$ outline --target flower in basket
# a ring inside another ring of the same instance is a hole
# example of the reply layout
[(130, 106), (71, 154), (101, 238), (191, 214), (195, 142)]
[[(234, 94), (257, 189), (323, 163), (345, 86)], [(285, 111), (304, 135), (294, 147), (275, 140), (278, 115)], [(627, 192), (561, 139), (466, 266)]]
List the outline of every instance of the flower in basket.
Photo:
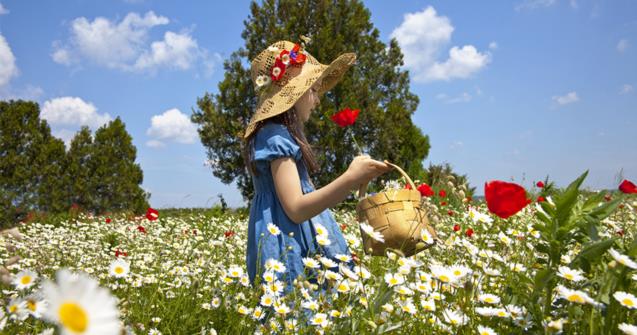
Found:
[(517, 213), (529, 204), (532, 201), (526, 197), (526, 192), (524, 188), (518, 184), (495, 180), (487, 183), (485, 183), (485, 197), (489, 211), (504, 219), (505, 219)]
[[(359, 114), (360, 110), (356, 109), (346, 108), (331, 116), (331, 120), (335, 123), (340, 127), (343, 128), (347, 127), (348, 131), (350, 126), (354, 124)], [(355, 138), (353, 132), (352, 134), (350, 129), (350, 134), (357, 148), (358, 155), (362, 155), (362, 151)]]

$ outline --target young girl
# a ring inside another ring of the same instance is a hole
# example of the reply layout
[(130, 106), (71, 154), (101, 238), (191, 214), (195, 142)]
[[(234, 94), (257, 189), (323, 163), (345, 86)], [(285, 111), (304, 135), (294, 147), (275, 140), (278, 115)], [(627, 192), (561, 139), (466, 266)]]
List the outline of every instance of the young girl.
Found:
[(304, 123), (310, 119), (313, 110), (319, 103), (319, 97), (334, 86), (355, 60), (355, 53), (342, 54), (328, 66), (321, 64), (297, 44), (287, 41), (280, 41), (271, 45), (253, 60), (251, 66), (251, 78), (260, 91), (260, 98), (255, 112), (244, 134), (244, 159), (252, 176), (255, 193), (250, 205), (250, 215), (248, 231), (247, 266), (249, 277), (252, 283), (263, 282), (263, 272), (276, 276), (286, 286), (281, 290), (290, 291), (295, 279), (304, 275), (304, 259), (320, 255), (331, 259), (335, 262), (351, 259), (349, 250), (340, 230), (329, 209), (345, 199), (351, 191), (392, 169), (387, 164), (372, 159), (366, 155), (355, 157), (346, 172), (327, 185), (315, 191), (308, 172), (317, 173), (318, 169), (314, 154), (304, 135)]

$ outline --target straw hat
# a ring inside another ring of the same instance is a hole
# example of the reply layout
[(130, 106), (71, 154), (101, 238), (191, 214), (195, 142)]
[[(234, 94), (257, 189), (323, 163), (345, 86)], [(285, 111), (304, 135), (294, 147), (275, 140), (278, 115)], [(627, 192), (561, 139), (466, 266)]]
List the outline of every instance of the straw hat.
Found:
[(251, 79), (260, 91), (260, 95), (256, 110), (251, 119), (244, 133), (244, 138), (248, 138), (256, 128), (257, 124), (261, 121), (285, 112), (293, 106), (296, 102), (317, 80), (321, 80), (321, 84), (318, 90), (319, 95), (323, 94), (334, 86), (350, 66), (354, 64), (357, 56), (353, 53), (344, 53), (328, 65), (321, 64), (304, 49), (302, 45), (287, 41), (278, 41), (269, 46), (266, 50), (262, 51), (251, 63)]

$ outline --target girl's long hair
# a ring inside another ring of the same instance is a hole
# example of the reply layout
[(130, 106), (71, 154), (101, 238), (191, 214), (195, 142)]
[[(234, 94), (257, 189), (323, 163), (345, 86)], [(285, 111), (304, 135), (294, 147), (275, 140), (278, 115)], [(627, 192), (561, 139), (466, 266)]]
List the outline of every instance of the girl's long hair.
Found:
[(243, 146), (242, 155), (246, 166), (251, 175), (258, 176), (254, 159), (254, 142), (257, 132), (262, 128), (266, 121), (270, 121), (284, 125), (295, 140), (299, 146), (302, 153), (303, 160), (309, 173), (313, 174), (319, 171), (319, 167), (312, 147), (307, 140), (304, 131), (304, 126), (297, 117), (296, 110), (292, 107), (285, 112), (259, 122), (255, 129), (249, 137), (243, 140), (242, 145)]

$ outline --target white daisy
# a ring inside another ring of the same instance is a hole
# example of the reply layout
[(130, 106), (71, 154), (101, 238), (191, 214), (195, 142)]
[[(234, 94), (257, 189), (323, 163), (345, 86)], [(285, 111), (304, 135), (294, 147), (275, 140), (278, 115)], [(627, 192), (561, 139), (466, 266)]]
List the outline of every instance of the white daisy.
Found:
[(109, 272), (111, 276), (118, 278), (123, 278), (127, 276), (129, 272), (129, 263), (124, 260), (120, 258), (118, 258), (110, 264), (109, 268)]
[(27, 308), (27, 304), (25, 300), (21, 298), (13, 298), (9, 303), (6, 308), (9, 313), (9, 318), (12, 319), (24, 320), (29, 317), (29, 313)]
[(47, 302), (40, 297), (36, 293), (25, 298), (27, 312), (36, 318), (40, 319), (47, 306)]
[(270, 258), (266, 261), (266, 265), (265, 263), (266, 270), (271, 270), (275, 271), (279, 273), (282, 273), (286, 271), (286, 269), (285, 265), (281, 262), (277, 260)]
[(313, 299), (309, 299), (311, 300), (304, 301), (302, 302), (301, 307), (314, 311), (316, 311), (319, 309), (319, 305), (317, 301)]
[(238, 278), (242, 276), (243, 275), (243, 271), (242, 268), (236, 265), (232, 265), (228, 268), (227, 275), (230, 277), (234, 278)]
[(317, 235), (322, 236), (326, 236), (326, 238), (329, 234), (328, 231), (322, 224), (318, 223), (314, 223), (314, 227)]
[(600, 304), (595, 301), (585, 292), (577, 290), (572, 290), (565, 287), (561, 285), (558, 285), (557, 290), (559, 295), (563, 298), (571, 302), (574, 302), (580, 304), (590, 304), (596, 306)]
[(311, 318), (310, 322), (312, 325), (319, 326), (323, 328), (325, 328), (329, 325), (329, 321), (326, 314), (324, 313), (317, 313)]
[(491, 304), (496, 304), (500, 303), (500, 297), (497, 296), (492, 294), (480, 294), (478, 298), (480, 302)]
[(432, 236), (429, 232), (428, 229), (421, 229), (421, 233), (420, 236), (423, 242), (430, 245), (434, 243), (435, 242)]
[(316, 238), (317, 243), (322, 246), (327, 246), (331, 244), (331, 242), (329, 238), (325, 235), (317, 235)]
[(13, 281), (13, 283), (16, 287), (16, 289), (21, 290), (31, 287), (34, 283), (35, 281), (38, 277), (37, 273), (34, 272), (29, 270), (23, 270), (16, 275)]
[(331, 259), (323, 256), (319, 258), (319, 261), (327, 268), (333, 268), (338, 266), (338, 264)]
[(42, 295), (49, 305), (43, 315), (50, 322), (58, 324), (63, 334), (99, 333), (106, 334), (115, 334), (120, 332), (119, 312), (117, 308), (117, 299), (111, 295), (109, 291), (99, 286), (97, 281), (84, 274), (74, 274), (63, 268), (56, 273), (57, 282), (46, 281), (41, 285)]
[(287, 314), (291, 311), (289, 307), (285, 304), (281, 304), (275, 307), (275, 309), (276, 313), (283, 316)]
[(363, 232), (376, 241), (384, 243), (384, 236), (379, 232), (374, 231), (374, 228), (369, 225), (365, 223), (360, 223), (360, 227)]
[(478, 334), (481, 335), (497, 335), (497, 334), (492, 328), (479, 325), (477, 328), (478, 330)]
[(629, 293), (621, 291), (618, 291), (613, 294), (613, 296), (621, 305), (626, 307), (630, 309), (637, 309), (637, 298), (633, 295)]
[(267, 225), (267, 229), (270, 233), (271, 234), (275, 236), (278, 236), (281, 232), (278, 226), (277, 226), (272, 223), (268, 223)]
[(394, 286), (403, 284), (405, 280), (403, 276), (399, 274), (386, 273), (384, 277), (385, 282), (387, 283), (389, 287), (393, 287)]
[(336, 254), (334, 257), (340, 261), (343, 262), (350, 262), (352, 258), (351, 257), (351, 256), (343, 254)]
[(303, 258), (302, 261), (305, 267), (315, 269), (320, 267), (319, 262), (312, 258)]
[(618, 327), (624, 334), (633, 335), (637, 335), (637, 326), (625, 323), (621, 323)]
[(584, 279), (582, 275), (582, 271), (581, 270), (573, 269), (570, 268), (565, 266), (560, 266), (558, 270), (558, 271), (557, 275), (570, 281), (580, 281)]
[(468, 317), (465, 315), (460, 311), (455, 311), (447, 309), (443, 313), (444, 318), (446, 322), (446, 323), (450, 324), (454, 326), (460, 326), (466, 324), (468, 321)]
[(636, 263), (627, 256), (620, 253), (613, 248), (609, 249), (609, 252), (614, 259), (621, 264), (632, 269), (637, 269), (637, 263)]
[(452, 271), (448, 268), (443, 266), (435, 265), (431, 265), (430, 268), (431, 271), (433, 276), (437, 279), (443, 283), (447, 283), (447, 284), (455, 282), (457, 278)]

